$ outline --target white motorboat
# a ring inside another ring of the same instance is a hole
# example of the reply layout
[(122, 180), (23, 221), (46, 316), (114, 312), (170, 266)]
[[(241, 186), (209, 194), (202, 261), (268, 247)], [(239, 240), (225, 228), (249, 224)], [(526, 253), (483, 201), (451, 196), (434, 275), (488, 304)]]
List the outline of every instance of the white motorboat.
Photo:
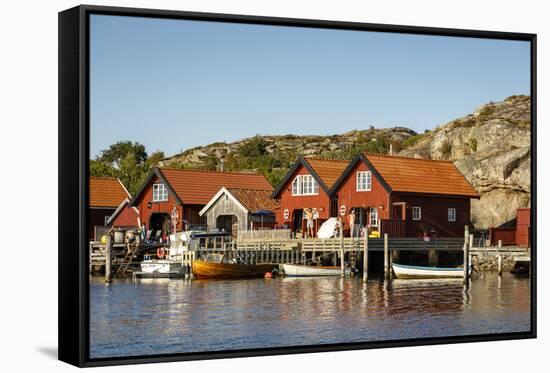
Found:
[(162, 258), (146, 255), (140, 265), (141, 271), (135, 273), (136, 276), (141, 277), (180, 277), (185, 275), (185, 269), (183, 265), (184, 254), (188, 249), (191, 242), (191, 232), (178, 232), (180, 233), (170, 235), (170, 247), (167, 249), (158, 249), (163, 253)]
[[(341, 268), (338, 266), (316, 266), (293, 264), (283, 264), (283, 268), (285, 276), (300, 277), (329, 276), (341, 276)], [(345, 275), (349, 277), (351, 269), (348, 266), (345, 270)]]
[(393, 263), (392, 267), (395, 274), (398, 279), (409, 279), (413, 278), (420, 279), (443, 278), (464, 278), (464, 268), (450, 268), (432, 267), (416, 266), (397, 264)]

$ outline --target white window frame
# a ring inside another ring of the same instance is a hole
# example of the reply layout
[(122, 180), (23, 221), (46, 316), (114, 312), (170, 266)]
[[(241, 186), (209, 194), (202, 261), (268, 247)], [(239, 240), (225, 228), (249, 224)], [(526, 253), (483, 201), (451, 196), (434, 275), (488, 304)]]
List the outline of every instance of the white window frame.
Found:
[(168, 190), (165, 184), (163, 183), (157, 183), (153, 184), (153, 202), (163, 202), (168, 201)]
[(319, 186), (317, 182), (313, 176), (309, 174), (304, 175), (299, 175), (293, 180), (292, 185), (292, 195), (296, 196), (313, 195), (319, 195)]
[(372, 187), (372, 175), (371, 171), (358, 171), (356, 174), (356, 191), (360, 192), (361, 191), (371, 191)]
[[(368, 213), (369, 212), (368, 216), (369, 222), (369, 226), (374, 227), (378, 227), (379, 223), (378, 225), (379, 218), (378, 220), (378, 209), (375, 207), (369, 207)], [(374, 221), (374, 225), (373, 222), (373, 217), (375, 218)], [(374, 215), (373, 213), (374, 211)]]
[[(412, 220), (415, 221), (420, 221), (422, 218), (422, 214), (421, 207), (419, 206), (413, 206), (412, 209)], [(415, 213), (416, 212), (418, 213)]]
[(448, 208), (448, 222), (456, 222), (456, 208)]

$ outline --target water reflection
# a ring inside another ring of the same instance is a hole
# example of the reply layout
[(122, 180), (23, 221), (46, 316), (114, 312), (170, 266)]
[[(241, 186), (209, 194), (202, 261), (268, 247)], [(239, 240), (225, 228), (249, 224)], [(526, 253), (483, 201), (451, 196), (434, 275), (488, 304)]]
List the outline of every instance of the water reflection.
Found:
[(108, 287), (99, 279), (92, 278), (90, 286), (91, 316), (90, 340), (92, 357), (116, 356), (286, 346), (444, 336), (510, 332), (529, 330), (529, 279), (517, 278), (507, 274), (501, 278), (496, 275), (485, 274), (473, 280), (469, 287), (464, 287), (461, 280), (398, 280), (370, 279), (366, 284), (356, 278), (286, 278), (230, 281), (149, 279), (136, 281), (116, 281)]

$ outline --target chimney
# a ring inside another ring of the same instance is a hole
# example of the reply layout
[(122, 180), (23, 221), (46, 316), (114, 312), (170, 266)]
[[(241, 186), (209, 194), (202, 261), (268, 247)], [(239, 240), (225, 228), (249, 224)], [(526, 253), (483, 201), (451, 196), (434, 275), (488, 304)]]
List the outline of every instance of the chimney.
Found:
[(389, 155), (393, 155), (393, 144), (390, 144), (389, 147)]
[(222, 158), (224, 157), (220, 158), (220, 172), (224, 172), (224, 158)]

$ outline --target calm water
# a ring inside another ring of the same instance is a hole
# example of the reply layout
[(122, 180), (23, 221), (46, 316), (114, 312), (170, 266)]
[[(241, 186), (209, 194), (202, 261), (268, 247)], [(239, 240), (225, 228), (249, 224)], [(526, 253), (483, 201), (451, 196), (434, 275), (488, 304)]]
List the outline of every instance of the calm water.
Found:
[(530, 327), (530, 280), (506, 274), (502, 279), (495, 274), (484, 274), (474, 277), (469, 290), (465, 291), (460, 280), (370, 280), (366, 286), (357, 278), (288, 278), (221, 281), (209, 280), (186, 281), (165, 279), (116, 281), (107, 287), (100, 278), (92, 278), (90, 286), (91, 315), (90, 354), (92, 358), (119, 356), (274, 347), (412, 338), (529, 331)]

